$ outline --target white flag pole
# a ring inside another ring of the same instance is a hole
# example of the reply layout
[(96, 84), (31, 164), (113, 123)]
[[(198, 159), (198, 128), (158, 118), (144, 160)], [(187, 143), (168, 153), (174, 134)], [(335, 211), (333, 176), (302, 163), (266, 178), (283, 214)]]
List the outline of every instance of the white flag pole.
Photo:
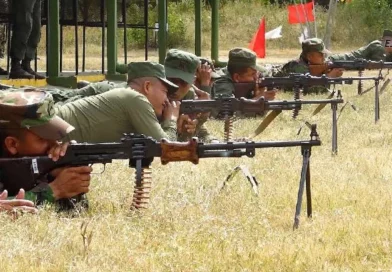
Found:
[(312, 0), (313, 4), (313, 8), (314, 22), (314, 27), (315, 35), (316, 39), (318, 36), (317, 31), (317, 27), (316, 12), (316, 6), (314, 0)]
[(313, 36), (312, 33), (309, 23), (307, 11), (304, 6), (304, 0), (299, 1), (301, 2), (301, 6), (303, 11), (305, 15), (306, 23), (308, 30), (309, 32), (310, 30), (310, 36)]

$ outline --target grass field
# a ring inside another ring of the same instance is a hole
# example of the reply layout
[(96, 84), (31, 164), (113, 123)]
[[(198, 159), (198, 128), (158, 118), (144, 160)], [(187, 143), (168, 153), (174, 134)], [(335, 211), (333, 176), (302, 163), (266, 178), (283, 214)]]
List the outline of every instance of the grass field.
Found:
[[(381, 97), (381, 121), (374, 123), (374, 93), (370, 92), (363, 96), (356, 96), (356, 86), (343, 86), (343, 96), (358, 107), (357, 113), (347, 107), (341, 114), (338, 125), (339, 155), (331, 155), (331, 111), (328, 107), (312, 119), (307, 118), (315, 107), (307, 107), (300, 113), (299, 120), (309, 120), (318, 124), (318, 129), (323, 145), (312, 150), (311, 169), (313, 201), (313, 219), (308, 219), (303, 208), (299, 230), (293, 231), (292, 226), (301, 167), (301, 148), (281, 148), (258, 150), (255, 158), (226, 158), (201, 160), (199, 166), (188, 163), (172, 163), (162, 167), (157, 159), (153, 164), (153, 186), (149, 209), (139, 212), (129, 211), (133, 189), (134, 171), (128, 168), (126, 161), (119, 161), (107, 166), (105, 173), (94, 175), (89, 195), (91, 210), (74, 217), (55, 213), (51, 207), (40, 210), (39, 215), (26, 215), (15, 220), (4, 214), (0, 214), (0, 271), (392, 271), (392, 184), (391, 158), (392, 127), (390, 123), (392, 90), (387, 90)], [(291, 112), (283, 112), (256, 141), (309, 139), (309, 131), (305, 130), (300, 136), (295, 136), (300, 123), (291, 119)], [(259, 197), (255, 196), (245, 178), (240, 174), (221, 192), (220, 187), (232, 168), (241, 164), (246, 165), (261, 184)], [(260, 118), (236, 121), (234, 137), (247, 136), (258, 126)], [(223, 138), (223, 123), (211, 120), (207, 125), (211, 132)], [(290, 99), (290, 94), (278, 94), (278, 99)], [(306, 99), (323, 98), (323, 95), (305, 97)], [(281, 56), (271, 54), (267, 61)]]

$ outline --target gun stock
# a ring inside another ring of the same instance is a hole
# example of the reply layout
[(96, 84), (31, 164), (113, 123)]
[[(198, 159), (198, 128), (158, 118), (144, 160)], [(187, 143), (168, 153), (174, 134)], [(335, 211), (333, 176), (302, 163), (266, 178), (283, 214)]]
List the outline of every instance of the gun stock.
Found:
[(237, 98), (245, 97), (246, 98), (252, 98), (257, 87), (257, 85), (256, 81), (254, 82), (248, 82), (234, 83), (233, 82), (235, 91), (234, 92), (234, 97)]

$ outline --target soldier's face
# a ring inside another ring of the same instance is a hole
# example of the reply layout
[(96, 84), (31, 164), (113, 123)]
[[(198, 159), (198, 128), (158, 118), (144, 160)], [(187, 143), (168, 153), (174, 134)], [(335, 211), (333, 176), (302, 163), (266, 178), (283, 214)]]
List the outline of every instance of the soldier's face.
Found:
[(237, 82), (249, 82), (256, 81), (257, 79), (258, 74), (257, 70), (256, 70), (252, 68), (247, 68), (246, 72), (239, 74), (235, 73), (233, 76), (234, 81)]
[(149, 90), (147, 93), (147, 97), (150, 103), (152, 104), (155, 114), (159, 117), (161, 116), (164, 108), (168, 99), (167, 96), (168, 90), (166, 86), (159, 80), (155, 80), (157, 81), (150, 82), (148, 86)]
[(168, 78), (168, 80), (172, 82), (179, 87), (176, 92), (168, 97), (172, 100), (182, 100), (184, 96), (188, 93), (191, 86), (190, 84), (181, 79), (177, 78)]
[(43, 139), (29, 130), (24, 129), (20, 137), (16, 137), (10, 136), (5, 138), (5, 144), (8, 151), (11, 155), (24, 156), (39, 156), (46, 155), (52, 145), (53, 146), (57, 141)]
[(310, 52), (309, 54), (308, 52), (306, 56), (308, 61), (311, 64), (323, 64), (324, 62), (324, 54), (319, 52)]

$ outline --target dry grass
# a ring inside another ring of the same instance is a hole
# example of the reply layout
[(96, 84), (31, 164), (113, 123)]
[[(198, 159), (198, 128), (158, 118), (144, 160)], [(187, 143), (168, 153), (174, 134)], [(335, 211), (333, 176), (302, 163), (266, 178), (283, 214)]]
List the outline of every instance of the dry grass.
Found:
[[(258, 59), (259, 64), (282, 64), (292, 59), (296, 59), (300, 53), (300, 47), (293, 49), (267, 49), (267, 57), (264, 59)], [(101, 57), (99, 49), (96, 47), (90, 55), (86, 57), (86, 71), (96, 71), (101, 74)], [(72, 50), (67, 54), (63, 54), (63, 71), (75, 71), (75, 56)], [(144, 50), (130, 50), (128, 53), (128, 62), (135, 61), (145, 61)], [(46, 71), (46, 56), (40, 55), (38, 63), (38, 71)], [(148, 61), (159, 61), (158, 53), (155, 49), (148, 52)], [(219, 59), (222, 61), (227, 61), (228, 57), (228, 50), (219, 50)], [(123, 52), (119, 51), (118, 58), (118, 63), (124, 63), (124, 56)], [(347, 49), (339, 49), (333, 53), (341, 53), (356, 49), (354, 48), (349, 48)], [(206, 50), (202, 50), (202, 56), (210, 57), (210, 51)], [(6, 67), (6, 60), (0, 58), (0, 67)], [(82, 66), (82, 56), (79, 59), (79, 72), (81, 72)], [(193, 49), (185, 48), (182, 49), (193, 53)], [(107, 60), (105, 56), (105, 69), (107, 69)]]
[[(312, 119), (318, 126), (323, 145), (312, 150), (311, 167), (313, 195), (313, 219), (306, 219), (304, 210), (299, 230), (293, 231), (292, 226), (301, 165), (300, 148), (258, 150), (255, 158), (227, 159), (204, 159), (197, 165), (186, 163), (173, 163), (162, 167), (157, 159), (153, 164), (153, 187), (149, 209), (139, 213), (129, 211), (133, 187), (134, 170), (127, 168), (127, 162), (121, 161), (108, 165), (104, 174), (94, 175), (89, 195), (91, 210), (74, 218), (54, 213), (51, 207), (43, 208), (38, 215), (26, 215), (14, 221), (6, 215), (1, 215), (0, 238), (0, 271), (392, 271), (392, 236), (391, 221), (392, 211), (391, 160), (392, 126), (388, 117), (392, 114), (391, 89), (381, 96), (381, 120), (374, 125), (372, 92), (362, 97), (355, 97), (356, 87), (344, 86), (344, 96), (359, 108), (358, 113), (346, 108), (339, 121), (339, 155), (331, 156), (331, 113), (328, 107)], [(273, 140), (308, 139), (308, 132), (296, 137), (298, 123), (291, 120), (289, 112), (285, 112), (256, 140)], [(260, 196), (254, 196), (245, 178), (239, 174), (225, 190), (221, 191), (220, 186), (230, 170), (240, 164), (246, 165), (260, 182)], [(268, 58), (260, 61), (264, 63), (281, 63), (297, 56), (300, 49), (284, 50), (277, 44), (276, 48), (268, 47)], [(235, 123), (235, 136), (245, 136), (251, 133), (261, 120), (240, 120)], [(247, 39), (234, 38), (224, 31), (221, 38), (223, 49), (220, 54), (223, 60), (227, 55), (227, 48), (238, 45), (246, 45)], [(100, 69), (99, 47), (89, 46), (88, 69)], [(261, 15), (252, 9), (252, 18), (246, 21), (248, 34), (237, 31), (236, 35), (249, 37), (253, 32), (251, 28)], [(67, 48), (64, 57), (64, 70), (71, 70), (74, 66), (72, 48)], [(211, 120), (207, 125), (213, 133), (222, 137), (223, 123)], [(224, 28), (230, 31), (236, 28), (231, 26), (228, 13), (223, 13)], [(132, 60), (142, 60), (143, 52), (137, 50), (129, 52)], [(308, 107), (301, 112), (300, 119), (306, 119), (314, 108)], [(42, 56), (39, 66), (40, 70), (45, 69), (45, 60)], [(279, 99), (289, 99), (289, 94), (279, 94)], [(157, 53), (151, 52), (151, 59), (156, 61)], [(276, 17), (276, 23), (286, 19)], [(296, 38), (297, 33), (289, 33)]]
[[(153, 187), (149, 209), (139, 213), (129, 211), (133, 187), (133, 170), (127, 167), (127, 162), (121, 161), (108, 165), (105, 173), (94, 176), (89, 195), (91, 210), (74, 218), (54, 213), (51, 208), (42, 209), (38, 216), (26, 215), (14, 221), (5, 215), (1, 215), (0, 271), (390, 271), (392, 267), (392, 235), (391, 222), (392, 210), (391, 159), (392, 127), (388, 117), (392, 114), (391, 93), (387, 92), (381, 96), (381, 120), (375, 125), (373, 119), (373, 93), (360, 97), (355, 97), (356, 88), (345, 86), (343, 95), (359, 107), (358, 113), (346, 108), (339, 121), (339, 155), (331, 156), (331, 113), (328, 107), (311, 121), (317, 122), (323, 145), (312, 150), (311, 165), (314, 219), (307, 219), (303, 210), (300, 228), (293, 232), (292, 226), (301, 165), (300, 148), (282, 148), (258, 150), (255, 158), (227, 159), (204, 159), (197, 165), (186, 163), (173, 163), (162, 167), (157, 159), (153, 164)], [(256, 140), (308, 139), (308, 132), (296, 137), (298, 123), (291, 120), (289, 112), (285, 112)], [(227, 174), (238, 164), (245, 164), (260, 181), (260, 195), (256, 198), (244, 177), (239, 174), (225, 190), (220, 191), (220, 187)], [(242, 120), (235, 123), (235, 136), (249, 135), (261, 120)], [(208, 123), (209, 130), (222, 137), (222, 122), (212, 121)], [(308, 107), (301, 112), (300, 117), (306, 120), (313, 108)], [(289, 98), (289, 94), (279, 94), (280, 99)], [(83, 235), (87, 237), (92, 233), (91, 244)], [(86, 230), (81, 231), (81, 226), (87, 224)]]

